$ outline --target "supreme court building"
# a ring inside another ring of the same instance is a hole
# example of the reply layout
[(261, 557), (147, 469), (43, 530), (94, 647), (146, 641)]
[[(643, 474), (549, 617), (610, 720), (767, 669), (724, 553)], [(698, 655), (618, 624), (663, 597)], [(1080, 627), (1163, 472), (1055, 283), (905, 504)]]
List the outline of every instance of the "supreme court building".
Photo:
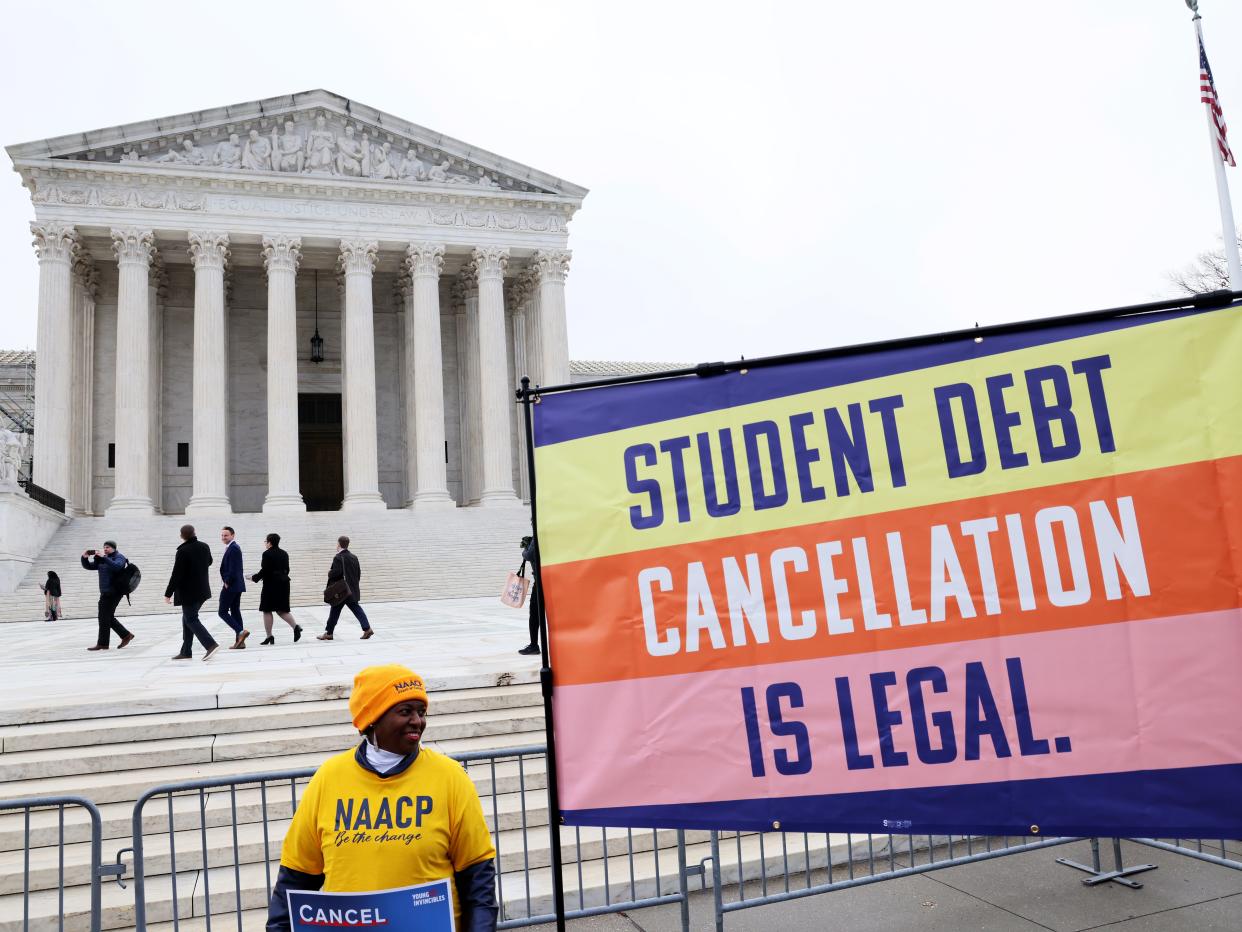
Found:
[(325, 91), (314, 91), (11, 146), (7, 150), (31, 197), (36, 218), (31, 227), (40, 268), (33, 482), (66, 498), (69, 514), (251, 512), (515, 505), (528, 496), (523, 433), (512, 390), (523, 373), (542, 385), (569, 382), (564, 287), (569, 261), (567, 225), (587, 193), (584, 188)]

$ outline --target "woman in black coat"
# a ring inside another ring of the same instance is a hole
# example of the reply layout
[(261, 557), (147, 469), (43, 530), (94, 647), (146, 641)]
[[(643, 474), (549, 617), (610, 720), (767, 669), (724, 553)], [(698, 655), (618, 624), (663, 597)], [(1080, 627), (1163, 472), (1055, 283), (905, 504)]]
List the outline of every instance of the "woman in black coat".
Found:
[(263, 582), (259, 608), (262, 613), (266, 635), (260, 645), (271, 645), (275, 643), (273, 632), (273, 614), (279, 615), (293, 630), (293, 641), (299, 641), (302, 631), (290, 613), (290, 583), (288, 554), (279, 547), (280, 534), (270, 532), (265, 539), (265, 550), (262, 555), (260, 571), (250, 578), (255, 582)]

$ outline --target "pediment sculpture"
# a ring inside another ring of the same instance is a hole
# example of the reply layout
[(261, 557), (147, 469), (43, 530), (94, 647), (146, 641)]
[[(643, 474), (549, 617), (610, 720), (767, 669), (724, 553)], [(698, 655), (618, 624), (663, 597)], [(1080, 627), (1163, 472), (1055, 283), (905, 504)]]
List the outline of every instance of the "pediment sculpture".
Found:
[[(118, 158), (121, 163), (165, 164), (188, 167), (385, 180), (443, 185), (462, 185), (500, 191), (504, 186), (479, 167), (477, 175), (465, 173), (446, 153), (422, 148), (414, 140), (398, 139), (391, 133), (358, 127), (352, 122), (328, 119), (323, 113), (300, 123), (292, 118), (266, 132), (255, 126), (230, 127), (226, 137), (221, 128), (200, 130), (178, 136), (178, 143), (153, 152), (143, 151), (136, 145), (128, 145)], [(509, 180), (514, 188), (527, 187)]]

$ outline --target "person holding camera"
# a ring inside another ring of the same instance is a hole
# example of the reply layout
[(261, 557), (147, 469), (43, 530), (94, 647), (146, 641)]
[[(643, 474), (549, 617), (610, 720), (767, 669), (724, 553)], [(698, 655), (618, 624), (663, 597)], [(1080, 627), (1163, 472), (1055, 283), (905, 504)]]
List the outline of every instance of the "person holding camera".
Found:
[(125, 556), (117, 550), (115, 541), (105, 541), (101, 554), (92, 548), (82, 553), (81, 564), (84, 569), (98, 573), (100, 596), (98, 604), (98, 635), (96, 645), (89, 647), (89, 651), (108, 650), (110, 645), (110, 635), (114, 630), (120, 638), (118, 649), (125, 648), (135, 636), (116, 619), (115, 610), (124, 594), (114, 577), (128, 562)]

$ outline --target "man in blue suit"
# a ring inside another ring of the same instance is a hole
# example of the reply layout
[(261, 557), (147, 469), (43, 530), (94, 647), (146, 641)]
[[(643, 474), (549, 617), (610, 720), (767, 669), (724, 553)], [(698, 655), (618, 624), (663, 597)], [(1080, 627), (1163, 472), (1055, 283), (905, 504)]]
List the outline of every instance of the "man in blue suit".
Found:
[(246, 590), (242, 550), (235, 540), (235, 532), (232, 527), (226, 526), (221, 529), (221, 540), (224, 547), (219, 569), (223, 585), (219, 600), (218, 616), (235, 632), (235, 642), (230, 649), (244, 649), (249, 633), (244, 627), (240, 607), (241, 594)]

